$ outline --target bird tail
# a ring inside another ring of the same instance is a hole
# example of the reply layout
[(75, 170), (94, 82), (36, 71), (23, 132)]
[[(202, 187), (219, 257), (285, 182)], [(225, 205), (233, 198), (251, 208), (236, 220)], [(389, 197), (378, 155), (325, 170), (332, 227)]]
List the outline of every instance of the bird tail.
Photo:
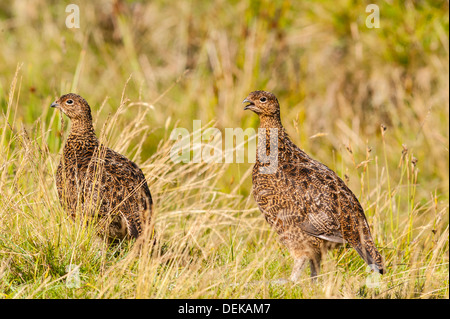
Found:
[(362, 258), (369, 266), (372, 270), (381, 274), (385, 274), (385, 270), (383, 264), (381, 255), (378, 251), (374, 245), (373, 241), (370, 240), (363, 243), (359, 243), (358, 245), (354, 246), (354, 248)]

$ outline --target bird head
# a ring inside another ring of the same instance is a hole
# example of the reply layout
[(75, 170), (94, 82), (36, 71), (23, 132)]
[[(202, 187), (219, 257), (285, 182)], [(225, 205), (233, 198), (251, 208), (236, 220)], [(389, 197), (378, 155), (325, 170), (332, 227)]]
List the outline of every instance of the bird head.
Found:
[(274, 94), (264, 91), (253, 91), (244, 99), (243, 103), (247, 103), (243, 110), (250, 110), (254, 112), (260, 116), (279, 116), (280, 112), (280, 109), (278, 101)]
[(62, 96), (57, 100), (51, 104), (51, 107), (58, 108), (72, 120), (85, 120), (92, 121), (91, 111), (89, 105), (85, 99), (78, 95), (73, 93), (69, 93)]

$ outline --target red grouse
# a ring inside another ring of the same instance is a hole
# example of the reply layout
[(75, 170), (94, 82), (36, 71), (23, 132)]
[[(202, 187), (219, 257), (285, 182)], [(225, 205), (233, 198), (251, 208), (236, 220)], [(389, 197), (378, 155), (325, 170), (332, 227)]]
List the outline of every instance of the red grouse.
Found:
[(242, 102), (247, 104), (244, 109), (254, 111), (260, 117), (260, 124), (256, 163), (252, 171), (253, 192), (254, 198), (266, 220), (279, 234), (281, 242), (286, 245), (294, 260), (293, 270), (290, 279), (296, 282), (308, 260), (311, 268), (311, 277), (316, 277), (320, 268), (320, 262), (326, 251), (346, 242), (350, 244), (373, 270), (382, 274), (384, 270), (381, 256), (374, 244), (364, 212), (357, 198), (336, 173), (323, 164), (313, 159), (291, 141), (282, 125), (280, 118), (280, 108), (277, 98), (271, 93), (263, 91), (254, 91)]
[(74, 217), (78, 214), (84, 214), (88, 219), (98, 221), (100, 228), (110, 241), (115, 241), (127, 238), (136, 238), (143, 233), (145, 227), (149, 225), (152, 212), (152, 199), (150, 191), (143, 173), (136, 164), (120, 154), (99, 143), (93, 127), (90, 107), (85, 99), (78, 95), (71, 93), (61, 96), (61, 97), (50, 106), (59, 109), (71, 119), (71, 127), (56, 174), (56, 183), (59, 199), (70, 215)]

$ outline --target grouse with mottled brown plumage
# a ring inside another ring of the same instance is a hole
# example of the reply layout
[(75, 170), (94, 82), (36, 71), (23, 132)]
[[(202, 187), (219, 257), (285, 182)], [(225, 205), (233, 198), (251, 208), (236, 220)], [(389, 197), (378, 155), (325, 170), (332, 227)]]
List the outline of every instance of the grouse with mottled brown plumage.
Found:
[(263, 91), (254, 91), (242, 102), (247, 104), (244, 109), (253, 111), (260, 117), (260, 124), (257, 157), (252, 174), (254, 198), (268, 223), (276, 229), (282, 243), (286, 245), (294, 259), (294, 265), (290, 280), (296, 281), (309, 260), (311, 269), (311, 277), (317, 276), (322, 257), (326, 251), (346, 242), (351, 245), (374, 271), (384, 273), (382, 258), (374, 244), (363, 209), (356, 197), (337, 174), (326, 166), (310, 157), (290, 140), (281, 122), (279, 102), (272, 93)]
[(81, 96), (71, 93), (61, 96), (61, 97), (50, 106), (59, 109), (71, 119), (71, 127), (56, 174), (56, 184), (60, 201), (72, 217), (80, 213), (92, 220), (96, 220), (107, 237), (111, 241), (121, 240), (125, 238), (136, 238), (144, 232), (145, 227), (150, 225), (153, 201), (144, 174), (138, 166), (124, 156), (100, 144), (94, 131), (90, 106)]

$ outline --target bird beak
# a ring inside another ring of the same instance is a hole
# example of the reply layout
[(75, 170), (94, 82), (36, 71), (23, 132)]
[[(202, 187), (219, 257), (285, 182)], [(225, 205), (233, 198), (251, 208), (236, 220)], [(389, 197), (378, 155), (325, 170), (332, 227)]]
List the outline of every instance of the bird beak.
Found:
[(53, 108), (59, 108), (60, 105), (56, 102), (56, 101), (52, 103), (51, 106)]
[(244, 107), (244, 111), (245, 110), (251, 109), (251, 106), (254, 106), (254, 103), (246, 98), (247, 99), (244, 99), (242, 103), (249, 103)]

